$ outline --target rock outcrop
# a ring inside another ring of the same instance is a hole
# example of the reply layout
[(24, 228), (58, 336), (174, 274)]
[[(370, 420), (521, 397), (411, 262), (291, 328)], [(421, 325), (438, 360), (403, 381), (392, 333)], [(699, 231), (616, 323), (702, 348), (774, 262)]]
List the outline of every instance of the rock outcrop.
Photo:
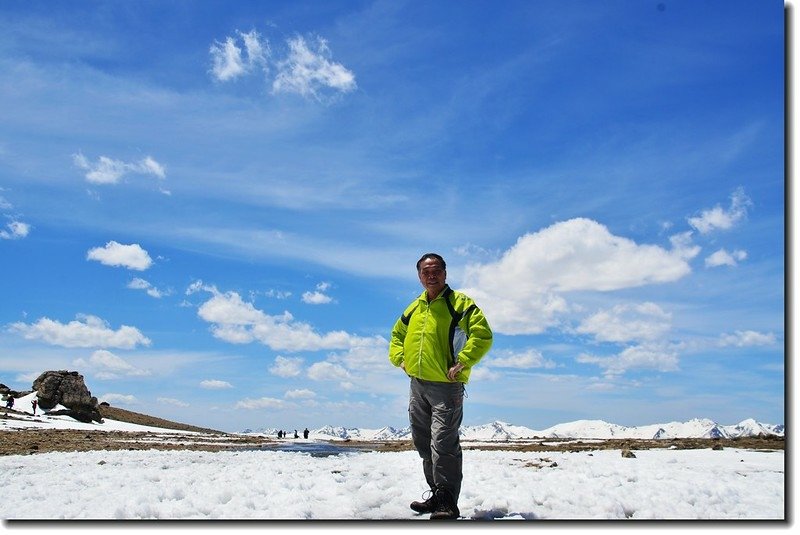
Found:
[(98, 399), (92, 396), (85, 384), (83, 376), (75, 371), (59, 370), (61, 371), (44, 371), (33, 383), (33, 389), (37, 394), (39, 405), (43, 410), (50, 410), (60, 404), (68, 410), (57, 412), (60, 414), (66, 414), (80, 421), (91, 421), (102, 422), (102, 417), (98, 409)]
[(8, 387), (4, 384), (0, 383), (0, 395), (5, 399), (9, 395), (10, 395), (16, 398), (22, 397), (26, 395), (31, 393), (31, 391), (19, 391), (13, 390)]

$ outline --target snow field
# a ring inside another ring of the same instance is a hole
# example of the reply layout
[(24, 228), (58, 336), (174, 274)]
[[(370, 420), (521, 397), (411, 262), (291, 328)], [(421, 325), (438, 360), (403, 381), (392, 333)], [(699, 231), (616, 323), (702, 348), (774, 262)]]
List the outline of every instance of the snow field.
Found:
[[(417, 452), (353, 453), (317, 458), (304, 453), (272, 451), (211, 452), (171, 451), (94, 451), (0, 457), (0, 481), (6, 497), (0, 504), (0, 517), (13, 519), (427, 519), (427, 515), (418, 516), (407, 507), (427, 490)], [(576, 519), (782, 519), (784, 514), (784, 452), (760, 452), (728, 449), (720, 451), (704, 450), (637, 450), (635, 459), (622, 458), (619, 450), (572, 453), (485, 451), (464, 451), (464, 479), (459, 504), (463, 517), (478, 519), (526, 519), (553, 520)]]

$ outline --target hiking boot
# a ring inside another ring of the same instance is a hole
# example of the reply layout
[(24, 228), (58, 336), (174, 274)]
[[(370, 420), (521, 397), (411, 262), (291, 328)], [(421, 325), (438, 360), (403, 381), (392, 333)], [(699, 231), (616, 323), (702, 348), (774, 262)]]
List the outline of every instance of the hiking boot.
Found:
[(410, 504), (410, 508), (416, 512), (422, 514), (431, 513), (435, 511), (438, 504), (435, 494), (434, 490), (430, 490), (432, 491), (427, 491), (423, 494), (423, 498), (427, 493), (431, 493), (429, 497), (423, 501), (415, 501)]
[(437, 488), (434, 494), (434, 498), (437, 500), (437, 505), (430, 517), (431, 520), (452, 520), (456, 519), (460, 516), (460, 512), (458, 508), (455, 500), (450, 492), (443, 488)]

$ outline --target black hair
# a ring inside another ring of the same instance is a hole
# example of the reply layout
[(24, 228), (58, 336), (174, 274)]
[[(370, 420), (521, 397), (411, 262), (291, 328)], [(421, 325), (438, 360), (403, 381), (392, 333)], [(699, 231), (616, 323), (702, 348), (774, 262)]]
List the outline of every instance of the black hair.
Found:
[(428, 259), (433, 259), (437, 260), (440, 264), (442, 269), (446, 271), (446, 263), (442, 256), (438, 254), (434, 253), (426, 253), (417, 261), (416, 266), (418, 272), (419, 272), (421, 263)]

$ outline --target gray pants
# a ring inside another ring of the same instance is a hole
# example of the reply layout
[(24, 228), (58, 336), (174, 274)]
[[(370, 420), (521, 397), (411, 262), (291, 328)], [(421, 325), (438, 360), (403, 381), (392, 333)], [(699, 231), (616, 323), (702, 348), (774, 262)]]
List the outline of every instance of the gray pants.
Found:
[(449, 491), (457, 503), (460, 492), (462, 477), (462, 452), (459, 439), (459, 429), (462, 421), (464, 385), (459, 382), (447, 383), (426, 381), (411, 377), (409, 416), (413, 443), (423, 461), (423, 469), (426, 481), (431, 488), (442, 487)]

